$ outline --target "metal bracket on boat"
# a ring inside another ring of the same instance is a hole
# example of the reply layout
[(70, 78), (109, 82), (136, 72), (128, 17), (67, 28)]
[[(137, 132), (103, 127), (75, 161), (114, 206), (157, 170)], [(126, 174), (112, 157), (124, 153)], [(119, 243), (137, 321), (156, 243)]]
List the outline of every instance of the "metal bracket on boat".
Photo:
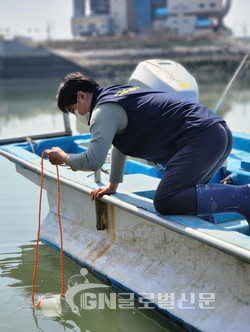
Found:
[(96, 215), (96, 226), (97, 230), (104, 230), (108, 228), (108, 216), (107, 207), (107, 203), (103, 202), (99, 200), (97, 200), (95, 201)]
[(100, 169), (94, 172), (94, 182), (97, 183), (101, 183), (101, 169)]

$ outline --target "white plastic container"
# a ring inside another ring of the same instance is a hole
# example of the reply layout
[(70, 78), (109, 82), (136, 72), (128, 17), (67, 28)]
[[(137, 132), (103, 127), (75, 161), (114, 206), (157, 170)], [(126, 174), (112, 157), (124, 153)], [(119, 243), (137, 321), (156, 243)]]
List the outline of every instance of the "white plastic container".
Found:
[(193, 101), (198, 101), (198, 88), (197, 83), (194, 77), (181, 65), (173, 61), (167, 60), (154, 59), (152, 60), (147, 60), (139, 63), (131, 76), (129, 80), (129, 85), (138, 86), (142, 88), (168, 92), (170, 93), (177, 94), (185, 98), (189, 99)]
[(60, 295), (52, 295), (45, 297), (40, 297), (40, 300), (41, 302), (38, 308), (41, 310), (46, 317), (54, 317), (62, 314), (61, 299)]

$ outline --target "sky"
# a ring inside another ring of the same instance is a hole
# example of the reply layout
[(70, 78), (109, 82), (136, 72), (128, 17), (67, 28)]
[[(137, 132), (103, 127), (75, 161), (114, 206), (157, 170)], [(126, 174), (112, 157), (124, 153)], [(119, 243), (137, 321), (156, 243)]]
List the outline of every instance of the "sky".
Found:
[[(73, 0), (0, 0), (0, 34), (3, 34), (9, 38), (13, 37), (13, 35), (23, 35), (31, 37), (37, 40), (43, 40), (49, 36), (54, 39), (68, 39), (72, 37), (71, 32), (70, 20), (73, 14)], [(233, 0), (233, 4), (230, 12), (224, 20), (227, 26), (231, 28), (235, 36), (250, 36), (250, 22), (249, 18), (250, 8), (250, 0)]]

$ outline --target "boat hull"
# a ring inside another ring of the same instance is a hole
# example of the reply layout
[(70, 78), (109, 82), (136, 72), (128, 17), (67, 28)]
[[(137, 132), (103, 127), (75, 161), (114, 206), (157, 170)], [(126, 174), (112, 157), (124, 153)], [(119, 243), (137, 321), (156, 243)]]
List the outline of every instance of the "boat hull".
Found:
[[(119, 199), (114, 198), (104, 201), (107, 209), (107, 228), (103, 230), (97, 230), (98, 216), (96, 212), (96, 203), (91, 201), (89, 193), (92, 189), (82, 190), (62, 180), (61, 185), (61, 216), (63, 228), (64, 244), (64, 253), (106, 279), (126, 292), (134, 293), (137, 297), (144, 296), (159, 311), (177, 324), (189, 330), (214, 331), (224, 331), (247, 330), (250, 323), (248, 312), (249, 308), (248, 286), (250, 282), (250, 264), (242, 258), (227, 254), (227, 250), (222, 250), (196, 239), (190, 234), (184, 233), (174, 228), (176, 222), (166, 217), (162, 218), (162, 223), (149, 213), (145, 215), (138, 213), (134, 210), (129, 211), (129, 204), (119, 205)], [(57, 189), (56, 178), (52, 179), (45, 176), (44, 181), (44, 187), (47, 191), (49, 206), (49, 212), (42, 224), (40, 239), (60, 249), (60, 241), (57, 216)], [(23, 167), (17, 166), (17, 171), (39, 185), (40, 175)], [(196, 223), (196, 217), (188, 217), (192, 223)], [(160, 300), (164, 293), (167, 300)], [(114, 204), (115, 199), (118, 203)]]

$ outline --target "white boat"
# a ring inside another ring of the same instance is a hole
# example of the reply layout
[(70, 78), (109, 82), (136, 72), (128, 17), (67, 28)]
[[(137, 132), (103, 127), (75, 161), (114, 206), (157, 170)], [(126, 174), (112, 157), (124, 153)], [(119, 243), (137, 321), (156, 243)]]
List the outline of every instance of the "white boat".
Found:
[[(108, 182), (108, 164), (104, 165), (100, 182), (96, 184), (94, 172), (73, 172), (69, 167), (59, 166), (61, 189), (61, 214), (64, 243), (64, 253), (83, 266), (95, 272), (126, 293), (133, 294), (139, 299), (139, 306), (151, 306), (157, 311), (169, 318), (176, 324), (189, 331), (247, 331), (250, 325), (249, 306), (250, 264), (250, 232), (248, 223), (241, 215), (234, 213), (217, 215), (214, 223), (192, 216), (162, 216), (154, 210), (152, 198), (161, 176), (161, 171), (155, 167), (138, 161), (127, 160), (123, 184), (119, 186), (118, 192), (112, 195), (103, 197), (95, 202), (91, 201), (90, 192), (101, 184)], [(14, 162), (19, 173), (40, 186), (41, 166), (41, 155), (44, 150), (58, 145), (67, 152), (78, 153), (86, 150), (90, 138), (89, 134), (81, 135), (39, 139), (34, 142), (14, 143), (2, 142), (0, 153)], [(186, 74), (180, 75), (185, 69), (172, 61), (152, 60), (139, 65), (140, 76), (135, 71), (131, 77), (131, 81), (137, 79), (136, 85), (142, 83), (154, 89), (148, 82), (152, 77), (158, 88), (163, 90), (174, 89), (178, 93), (179, 88), (184, 95), (185, 89), (191, 98), (198, 99), (198, 93), (195, 79)], [(234, 133), (234, 147), (225, 167), (213, 178), (214, 183), (220, 181), (223, 173), (231, 176), (231, 181), (236, 184), (250, 183), (250, 135)], [(40, 239), (59, 249), (60, 243), (57, 214), (57, 179), (55, 167), (44, 159), (44, 188), (47, 192), (49, 212), (42, 224)], [(154, 68), (159, 72), (159, 68), (167, 74), (159, 87)], [(141, 70), (147, 72), (147, 77), (144, 82)], [(175, 67), (176, 75), (172, 72)]]

